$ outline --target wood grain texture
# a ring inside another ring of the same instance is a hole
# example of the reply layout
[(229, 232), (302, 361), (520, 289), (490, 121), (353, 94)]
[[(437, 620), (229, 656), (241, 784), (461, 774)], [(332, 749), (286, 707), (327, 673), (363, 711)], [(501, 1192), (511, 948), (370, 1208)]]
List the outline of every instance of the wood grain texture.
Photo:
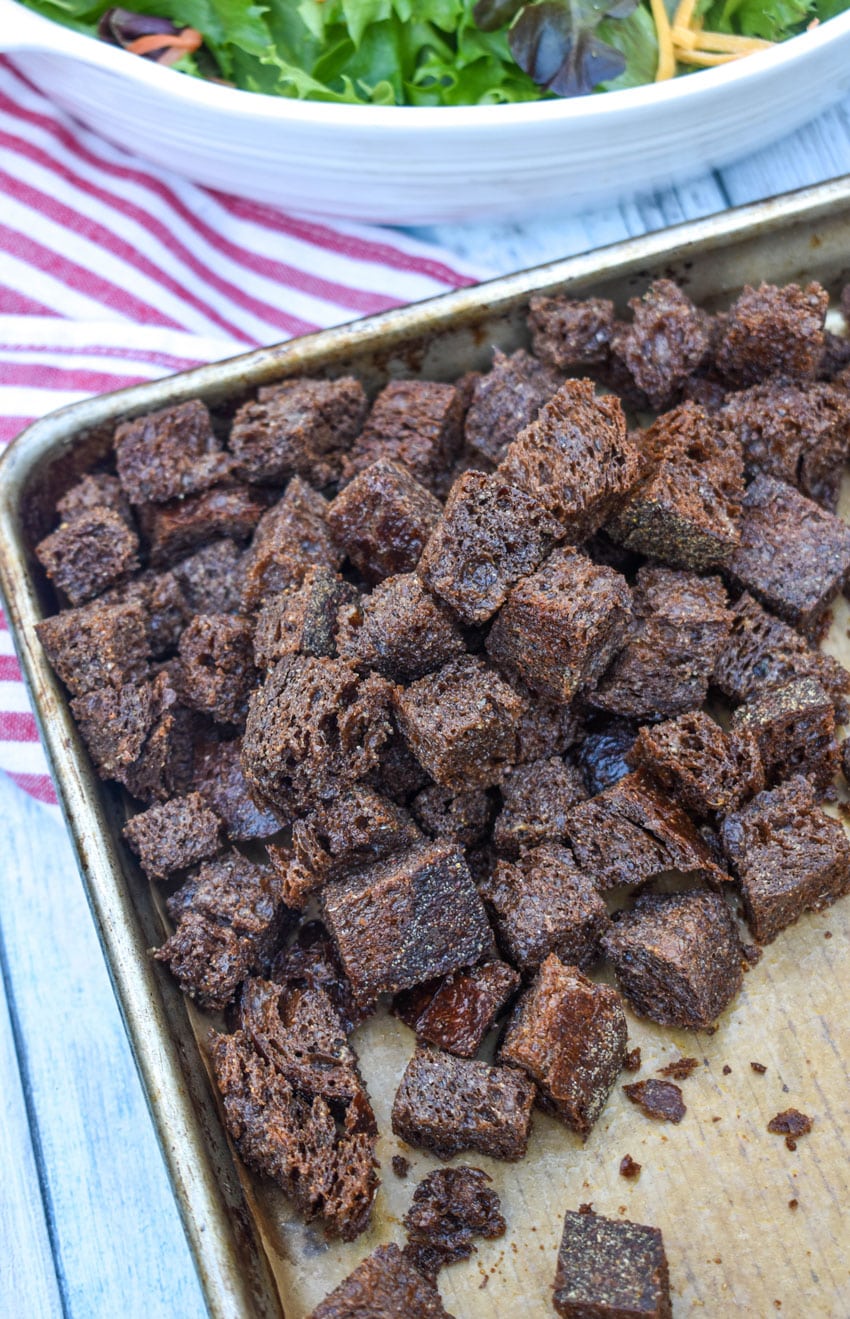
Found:
[(6, 1001), (0, 1001), (0, 1080), (3, 1096), (3, 1120), (0, 1124), (0, 1227), (0, 1314), (9, 1315), (19, 1313), (53, 1319), (62, 1313), (60, 1294), (52, 1256), (22, 1082), (19, 1072), (13, 1028)]
[[(677, 1313), (722, 1319), (738, 1310), (796, 1318), (850, 1314), (845, 1208), (850, 1201), (847, 1150), (838, 1133), (848, 1128), (846, 997), (850, 902), (823, 916), (807, 918), (748, 975), (744, 994), (716, 1036), (695, 1038), (633, 1026), (649, 1067), (684, 1051), (708, 1060), (683, 1087), (690, 1112), (680, 1128), (666, 1130), (638, 1117), (619, 1094), (584, 1148), (548, 1119), (538, 1117), (535, 1144), (557, 1190), (535, 1248), (520, 1257), (506, 1243), (487, 1243), (473, 1264), (450, 1273), (443, 1288), (447, 1304), (462, 1319), (493, 1315), (521, 1294), (526, 1315), (547, 1314), (559, 1215), (567, 1204), (590, 1198), (599, 1211), (659, 1222), (670, 1240)], [(0, 1003), (0, 1069), (5, 1123), (0, 1139), (0, 1314), (51, 1315), (201, 1318), (205, 1311), (63, 826), (0, 775), (0, 842), (5, 863), (0, 920), (8, 981), (45, 1191), (40, 1193), (13, 1041)], [(685, 187), (639, 198), (594, 213), (518, 225), (439, 226), (416, 232), (495, 274), (522, 268), (850, 171), (850, 101), (774, 148)], [(322, 1295), (371, 1245), (363, 1239), (332, 1260), (316, 1240), (303, 1300)], [(763, 1129), (770, 1115), (792, 1103), (815, 1116), (815, 1129), (793, 1155)], [(540, 1212), (523, 1192), (520, 1172), (492, 1165), (515, 1230)], [(398, 1071), (403, 1027), (386, 1026), (367, 1052), (366, 1073), (371, 1081), (385, 1064)], [(429, 1160), (416, 1154), (407, 1184), (387, 1176), (386, 1204), (398, 1217)], [(627, 1151), (645, 1167), (638, 1183), (623, 1182), (616, 1167)], [(299, 1237), (305, 1230), (283, 1217), (273, 1231)], [(764, 1077), (749, 1069), (750, 1057), (768, 1065)], [(769, 1288), (781, 1270), (783, 1288)], [(377, 1104), (386, 1129), (386, 1103)], [(391, 1137), (381, 1154), (395, 1152)]]
[[(4, 882), (0, 918), (10, 989), (46, 1189), (46, 1207), (56, 1255), (55, 1265), (66, 1313), (80, 1319), (123, 1316), (127, 1319), (201, 1319), (205, 1308), (71, 850), (63, 828), (6, 778), (0, 775), (0, 819), (3, 823)], [(13, 1185), (16, 1203), (8, 1208), (20, 1239), (35, 1208), (33, 1185)], [(33, 1240), (20, 1268), (35, 1272), (53, 1268), (42, 1237), (37, 1250)], [(0, 1305), (1, 1315), (50, 1316), (50, 1309)], [(5, 1096), (15, 1079), (6, 1065), (0, 1076)], [(2, 1255), (13, 1248), (3, 1229)]]

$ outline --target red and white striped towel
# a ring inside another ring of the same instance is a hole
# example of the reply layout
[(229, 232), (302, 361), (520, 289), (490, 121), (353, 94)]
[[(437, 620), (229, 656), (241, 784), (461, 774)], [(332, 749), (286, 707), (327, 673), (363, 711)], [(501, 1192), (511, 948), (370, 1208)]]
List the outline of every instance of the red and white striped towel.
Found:
[[(452, 258), (398, 233), (354, 224), (325, 224), (203, 189), (156, 170), (103, 141), (59, 111), (6, 60), (0, 58), (0, 444), (8, 442), (32, 420), (73, 401), (163, 375), (469, 284), (482, 273), (459, 269)], [(5, 620), (0, 616), (0, 768), (47, 805), (56, 801)]]

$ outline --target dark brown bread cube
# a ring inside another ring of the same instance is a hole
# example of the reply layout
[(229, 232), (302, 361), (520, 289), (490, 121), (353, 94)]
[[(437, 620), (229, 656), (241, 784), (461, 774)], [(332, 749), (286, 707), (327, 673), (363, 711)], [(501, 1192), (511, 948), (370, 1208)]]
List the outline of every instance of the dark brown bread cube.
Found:
[(311, 921), (300, 926), (295, 941), (277, 954), (271, 966), (270, 977), (276, 984), (286, 987), (304, 987), (322, 990), (330, 999), (346, 1034), (350, 1033), (370, 1015), (370, 1006), (359, 1005), (355, 1000), (351, 986), (341, 967), (331, 939), (321, 922)]
[(311, 1314), (307, 1319), (401, 1319), (454, 1319), (443, 1306), (439, 1293), (404, 1256), (395, 1243), (377, 1247)]
[(604, 367), (608, 358), (615, 321), (614, 305), (610, 300), (597, 298), (571, 299), (565, 297), (536, 296), (531, 299), (528, 320), (534, 354), (544, 362), (559, 370), (568, 371), (578, 368)]
[(824, 325), (828, 302), (827, 292), (818, 283), (810, 283), (804, 288), (792, 283), (782, 288), (763, 283), (757, 289), (747, 286), (725, 316), (715, 359), (720, 372), (732, 383), (742, 387), (779, 375), (795, 378), (813, 378), (817, 373), (824, 347)]
[(196, 399), (119, 424), (115, 432), (115, 454), (119, 480), (131, 503), (166, 502), (209, 488), (227, 477), (231, 467), (231, 459), (223, 451), (213, 432), (209, 412), (200, 400)]
[(107, 687), (116, 688), (141, 680), (147, 672), (150, 654), (146, 612), (137, 601), (111, 604), (98, 602), (61, 612), (36, 624), (37, 635), (52, 667), (73, 696), (81, 696)]
[(673, 1312), (669, 1288), (669, 1271), (661, 1233), (657, 1228), (641, 1225), (624, 1219), (608, 1220), (585, 1209), (578, 1212), (566, 1212), (558, 1257), (553, 1302), (556, 1312), (566, 1319), (672, 1319)]
[(742, 965), (743, 955), (732, 914), (721, 895), (697, 891), (672, 894), (639, 896), (633, 911), (622, 913), (602, 940), (605, 953), (612, 962), (620, 990), (635, 1013), (662, 1025), (698, 1030), (709, 1029), (739, 991), (743, 980)]
[(449, 844), (425, 842), (358, 873), (327, 883), (322, 891), (323, 918), (334, 939), (346, 974), (359, 1001), (370, 1001), (385, 991), (394, 993), (475, 963), (490, 947), (491, 933), (480, 897), (474, 885), (460, 849)]
[(728, 560), (739, 542), (738, 521), (744, 484), (741, 446), (729, 431), (725, 431), (698, 405), (688, 402), (658, 418), (640, 438), (641, 449), (649, 464), (649, 472), (615, 515), (608, 532), (627, 549), (650, 556), (676, 568), (702, 573)]
[(278, 832), (281, 826), (275, 815), (270, 811), (259, 808), (252, 799), (241, 766), (242, 739), (237, 739), (196, 745), (192, 786), (223, 821), (230, 839), (237, 842), (266, 838)]
[(584, 712), (577, 702), (570, 705), (553, 704), (532, 693), (524, 685), (517, 681), (512, 684), (522, 703), (522, 711), (517, 730), (517, 747), (515, 762), (519, 765), (528, 764), (557, 755), (562, 756), (581, 736)]
[(316, 487), (324, 487), (339, 478), (344, 454), (360, 431), (368, 409), (368, 401), (360, 383), (351, 376), (334, 380), (293, 379), (259, 391), (257, 400), (246, 403), (236, 412), (230, 434), (229, 447), (235, 458), (239, 474), (250, 481), (281, 483), (297, 473)]
[(243, 769), (255, 798), (290, 819), (312, 807), (317, 801), (333, 797), (377, 768), (381, 752), (392, 731), (389, 715), (390, 689), (384, 680), (373, 674), (362, 680), (342, 661), (291, 655), (280, 662), (251, 697), (243, 746)]
[(588, 699), (595, 707), (623, 717), (638, 720), (671, 717), (704, 704), (715, 661), (727, 637), (731, 623), (726, 593), (718, 577), (700, 578), (665, 568), (649, 566), (640, 569), (633, 595), (634, 626), (632, 636), (594, 691), (588, 692)]
[(572, 809), (567, 820), (566, 833), (579, 863), (601, 890), (623, 885), (636, 886), (655, 876), (671, 870), (696, 874), (712, 883), (728, 881), (729, 877), (715, 862), (707, 845), (690, 819), (676, 802), (662, 794), (643, 771), (635, 771), (601, 793)]
[(463, 474), (452, 487), (444, 512), (423, 551), (419, 571), (426, 585), (467, 624), (482, 624), (504, 603), (511, 586), (539, 566), (561, 534), (559, 524), (541, 507), (536, 498), (508, 482), (498, 473), (489, 476), (472, 470)]
[(850, 738), (845, 738), (840, 747), (841, 759), (841, 770), (846, 782), (850, 783)]
[(756, 478), (746, 492), (740, 524), (741, 540), (725, 570), (730, 581), (740, 591), (746, 591), (797, 629), (810, 634), (815, 633), (830, 602), (850, 580), (850, 530), (841, 520), (787, 485), (768, 476)]
[(424, 547), (442, 512), (440, 502), (398, 462), (381, 460), (364, 469), (334, 499), (328, 509), (328, 526), (337, 543), (341, 546), (358, 572), (372, 585), (396, 574), (410, 572), (416, 567)]
[(798, 775), (777, 788), (761, 793), (738, 812), (729, 815), (722, 825), (721, 840), (732, 869), (740, 883), (747, 920), (756, 941), (767, 944), (806, 911), (824, 909), (850, 890), (850, 843), (841, 824), (818, 808), (810, 782)]
[(447, 1159), (461, 1152), (471, 1150), (502, 1160), (517, 1161), (525, 1156), (531, 1124), (531, 1112), (535, 1097), (535, 1087), (521, 1069), (491, 1065), (481, 1061), (464, 1059), (429, 1048), (419, 1048), (405, 1070), (392, 1107), (392, 1131), (413, 1147), (427, 1149), (439, 1159)]
[(822, 653), (796, 631), (761, 607), (752, 597), (745, 593), (731, 608), (732, 629), (715, 659), (712, 683), (733, 702), (740, 703), (774, 687), (783, 686), (799, 677), (808, 676), (816, 678), (829, 693), (835, 706), (837, 722), (843, 722), (847, 716), (850, 693), (850, 674), (831, 656)]
[(244, 553), (234, 541), (225, 538), (211, 543), (174, 565), (172, 571), (191, 614), (237, 614), (241, 608), (245, 560)]
[(558, 755), (514, 767), (506, 772), (501, 782), (502, 808), (497, 818), (494, 831), (494, 844), (501, 855), (511, 858), (545, 841), (563, 841), (566, 836), (565, 827), (568, 810), (588, 796), (581, 773), (575, 766)]
[(257, 681), (257, 674), (253, 661), (253, 637), (251, 623), (238, 615), (219, 614), (215, 615), (197, 615), (181, 635), (179, 645), (180, 667), (180, 686), (186, 705), (226, 725), (243, 723), (246, 715), (248, 698)]
[(647, 771), (690, 812), (704, 818), (735, 810), (765, 786), (765, 773), (757, 740), (749, 729), (735, 726), (728, 734), (704, 712), (692, 711), (672, 720), (641, 728), (628, 760), (634, 768)]
[(442, 1268), (456, 1261), (468, 1258), (477, 1251), (472, 1241), (477, 1237), (495, 1239), (505, 1235), (506, 1223), (501, 1213), (499, 1196), (490, 1188), (491, 1178), (480, 1169), (462, 1166), (455, 1168), (440, 1168), (430, 1173), (415, 1190), (411, 1204), (402, 1222), (409, 1240), (404, 1253), (427, 1278), (435, 1278)]
[(396, 712), (401, 730), (416, 757), (438, 784), (459, 791), (472, 787), (488, 787), (499, 780), (506, 766), (514, 761), (517, 742), (517, 727), (522, 711), (522, 701), (508, 684), (476, 657), (469, 656), (451, 662), (435, 673), (423, 677), (405, 690), (395, 689)]
[(524, 1069), (538, 1085), (538, 1104), (580, 1134), (586, 1137), (600, 1115), (624, 1062), (627, 1039), (627, 1026), (619, 995), (608, 986), (593, 984), (574, 967), (566, 965), (552, 953), (544, 961), (532, 985), (523, 994), (515, 1007), (498, 1054), (501, 1062)]
[(96, 507), (79, 513), (40, 542), (35, 549), (35, 554), (54, 586), (65, 595), (72, 605), (81, 605), (103, 593), (107, 588), (125, 579), (138, 568), (138, 538), (122, 517), (111, 508)]
[(168, 902), (169, 913), (177, 926), (173, 934), (153, 956), (167, 964), (183, 990), (204, 1009), (221, 1010), (229, 1004), (248, 975), (265, 972), (291, 918), (283, 905), (280, 882), (273, 869), (253, 863), (234, 850), (201, 866), (196, 876), (188, 880)]
[(86, 474), (56, 503), (56, 510), (61, 522), (69, 522), (79, 515), (104, 507), (111, 509), (118, 514), (132, 528), (133, 524), (131, 510), (117, 477), (106, 474)]
[(472, 969), (456, 972), (445, 978), (404, 992), (395, 998), (393, 1012), (414, 1030), (420, 1043), (426, 1043), (461, 1057), (474, 1057), (499, 1013), (519, 987), (520, 978), (515, 970), (502, 961), (489, 961)]
[(485, 790), (473, 789), (456, 793), (439, 785), (433, 784), (419, 791), (411, 802), (411, 811), (418, 824), (428, 836), (454, 842), (466, 848), (476, 847), (488, 839), (496, 808), (493, 799)]
[(266, 842), (265, 848), (270, 862), (279, 878), (283, 900), (287, 907), (302, 912), (321, 887), (323, 882), (322, 878), (306, 867), (291, 846), (270, 842)]
[(411, 682), (437, 669), (456, 656), (465, 654), (464, 637), (448, 610), (431, 596), (415, 573), (394, 575), (378, 584), (369, 595), (341, 610), (338, 642), (339, 656), (361, 671), (373, 670), (396, 682)]
[(464, 429), (466, 443), (473, 452), (496, 464), (501, 460), (508, 444), (514, 440), (522, 429), (534, 420), (539, 410), (559, 388), (564, 378), (521, 349), (509, 357), (495, 348), (492, 368), (489, 372), (478, 377), (475, 383)]
[(388, 739), (382, 748), (378, 765), (365, 777), (368, 784), (398, 804), (408, 805), (416, 793), (431, 782), (430, 777), (411, 751), (399, 730), (392, 710), (389, 717), (390, 733)]
[(596, 531), (635, 484), (640, 473), (640, 459), (626, 432), (626, 424), (620, 400), (610, 395), (596, 397), (590, 380), (568, 380), (541, 410), (537, 417), (509, 447), (498, 471), (506, 481), (526, 491), (557, 519), (570, 543), (579, 544)]
[(630, 772), (628, 755), (634, 744), (638, 730), (634, 724), (623, 720), (613, 719), (599, 726), (594, 725), (586, 735), (575, 753), (588, 793), (593, 796), (616, 783)]
[(670, 405), (688, 378), (695, 373), (708, 356), (711, 340), (709, 319), (674, 282), (667, 279), (653, 281), (640, 299), (630, 299), (629, 306), (634, 315), (632, 324), (617, 327), (612, 339), (612, 352), (617, 362), (621, 364), (655, 411)]
[(182, 704), (167, 672), (161, 672), (152, 679), (125, 685), (117, 689), (106, 686), (75, 698), (71, 703), (71, 709), (100, 776), (120, 781), (132, 795), (146, 802), (162, 801), (188, 790), (191, 784), (193, 716)]
[(577, 868), (570, 849), (549, 843), (527, 852), (515, 862), (498, 861), (492, 874), (480, 890), (491, 913), (499, 942), (508, 960), (525, 973), (535, 971), (550, 953), (555, 953), (566, 963), (587, 971), (598, 958), (600, 937), (609, 924), (607, 909), (591, 878)]
[(246, 558), (243, 600), (246, 610), (253, 611), (268, 597), (289, 587), (299, 585), (310, 568), (316, 566), (335, 570), (340, 567), (345, 554), (334, 543), (327, 517), (329, 506), (324, 498), (298, 477), (294, 477), (290, 482), (282, 499), (265, 513), (258, 525)]
[(747, 476), (770, 475), (799, 488), (801, 492), (833, 512), (836, 508), (841, 477), (850, 444), (850, 398), (845, 391), (823, 383), (772, 381), (726, 397), (719, 414), (719, 421), (730, 429), (742, 446)]
[(538, 570), (513, 587), (487, 638), (486, 649), (492, 660), (517, 676), (530, 688), (555, 703), (568, 704), (579, 689), (595, 684), (628, 638), (631, 625), (631, 593), (625, 579), (610, 568), (599, 566), (575, 549), (556, 549)]
[(184, 797), (176, 797), (166, 802), (154, 805), (131, 818), (123, 829), (123, 835), (149, 879), (164, 880), (175, 872), (214, 856), (221, 848), (221, 821), (196, 791)]
[(330, 569), (317, 567), (309, 569), (300, 585), (289, 587), (266, 600), (257, 617), (254, 635), (254, 650), (257, 667), (269, 671), (281, 659), (290, 654), (337, 657), (338, 614), (344, 606), (355, 606), (359, 596), (355, 588)]
[(347, 1039), (342, 1021), (330, 997), (322, 987), (314, 984), (284, 985), (260, 978), (251, 978), (243, 984), (239, 1001), (239, 1024), (258, 1052), (298, 1091), (342, 1105), (351, 1104), (358, 1107), (361, 1124), (376, 1131), (374, 1116), (359, 1070), (356, 1056)]
[(465, 399), (455, 385), (417, 380), (391, 381), (378, 395), (362, 430), (345, 461), (345, 478), (350, 479), (378, 460), (401, 464), (421, 485), (438, 492), (445, 486), (445, 479), (461, 443)]
[(800, 773), (809, 779), (817, 793), (824, 793), (838, 773), (840, 754), (835, 735), (835, 713), (831, 697), (815, 678), (804, 677), (781, 687), (775, 687), (739, 707), (733, 718), (733, 728), (752, 735), (759, 748), (768, 784), (772, 785)]
[(225, 485), (182, 499), (163, 504), (149, 504), (139, 510), (140, 523), (148, 544), (150, 561), (154, 567), (165, 567), (173, 564), (199, 547), (224, 537), (241, 542), (247, 541), (269, 507), (270, 499), (267, 493), (246, 485)]
[(153, 658), (160, 659), (172, 653), (178, 644), (179, 638), (192, 612), (178, 580), (171, 572), (158, 573), (148, 570), (136, 576), (121, 586), (113, 588), (102, 597), (104, 603), (127, 603), (137, 601), (145, 612), (146, 624), (150, 652)]
[(367, 1227), (378, 1183), (374, 1157), (374, 1134), (353, 1104), (346, 1105), (344, 1118), (338, 1123), (333, 1109), (324, 1098), (297, 1090), (254, 1046), (243, 1030), (229, 1036), (210, 1033), (210, 1055), (215, 1081), (222, 1096), (226, 1126), (245, 1164), (276, 1182), (307, 1221), (320, 1220), (327, 1234), (352, 1241)]
[(406, 810), (368, 787), (358, 785), (327, 802), (322, 802), (308, 815), (293, 825), (293, 843), (296, 854), (306, 869), (323, 880), (342, 877), (346, 874), (408, 849), (422, 840), (422, 834)]

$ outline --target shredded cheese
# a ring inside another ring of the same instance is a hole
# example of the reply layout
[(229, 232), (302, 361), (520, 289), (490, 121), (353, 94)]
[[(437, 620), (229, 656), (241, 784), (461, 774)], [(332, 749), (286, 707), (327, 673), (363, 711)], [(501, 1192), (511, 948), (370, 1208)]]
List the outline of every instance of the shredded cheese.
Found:
[(650, 0), (651, 10), (657, 36), (659, 53), (655, 81), (662, 81), (674, 77), (677, 64), (705, 67), (718, 66), (768, 48), (774, 43), (765, 40), (703, 30), (700, 17), (696, 14), (698, 0), (679, 0), (671, 25), (664, 0)]
[(671, 27), (664, 0), (651, 0), (651, 11), (657, 34), (659, 52), (655, 80), (657, 82), (670, 79), (675, 75), (676, 63)]

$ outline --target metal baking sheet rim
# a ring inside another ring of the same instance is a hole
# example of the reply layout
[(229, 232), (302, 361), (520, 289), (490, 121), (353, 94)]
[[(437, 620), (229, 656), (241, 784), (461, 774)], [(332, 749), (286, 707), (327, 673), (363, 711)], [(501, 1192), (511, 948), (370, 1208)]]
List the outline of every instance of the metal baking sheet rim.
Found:
[[(74, 843), (86, 892), (210, 1312), (217, 1319), (250, 1319), (284, 1315), (282, 1305), (231, 1156), (179, 993), (152, 959), (128, 875), (110, 831), (107, 801), (80, 743), (63, 692), (34, 637), (33, 626), (42, 615), (20, 520), (22, 497), (41, 462), (71, 448), (76, 438), (119, 417), (135, 415), (200, 395), (212, 400), (237, 395), (284, 375), (342, 365), (371, 353), (390, 363), (393, 353), (427, 344), (453, 328), (465, 328), (518, 311), (536, 293), (658, 273), (743, 240), (769, 240), (794, 226), (812, 226), (846, 210), (850, 228), (850, 175), (820, 185), (654, 233), (279, 345), (70, 405), (34, 423), (13, 442), (0, 460), (0, 590), (60, 801)], [(819, 240), (814, 228), (810, 237), (814, 266)]]

